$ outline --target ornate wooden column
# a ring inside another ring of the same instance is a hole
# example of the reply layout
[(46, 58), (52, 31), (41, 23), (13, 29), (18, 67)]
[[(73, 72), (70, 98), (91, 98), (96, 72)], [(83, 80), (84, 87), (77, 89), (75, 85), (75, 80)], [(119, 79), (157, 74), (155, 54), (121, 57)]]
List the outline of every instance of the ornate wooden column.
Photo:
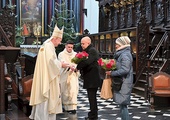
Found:
[(1, 95), (0, 102), (0, 120), (5, 120), (5, 94), (4, 79), (4, 65), (5, 61), (4, 52), (0, 50), (0, 97)]

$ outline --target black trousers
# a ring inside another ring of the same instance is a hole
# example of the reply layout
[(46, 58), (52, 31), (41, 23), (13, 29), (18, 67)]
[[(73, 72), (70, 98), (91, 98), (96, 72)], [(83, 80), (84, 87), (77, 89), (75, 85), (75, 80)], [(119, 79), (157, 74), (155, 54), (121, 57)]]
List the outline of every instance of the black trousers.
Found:
[(97, 118), (98, 118), (98, 113), (97, 100), (96, 96), (98, 88), (88, 88), (87, 90), (88, 98), (90, 106), (90, 113), (89, 111), (88, 116), (90, 119)]

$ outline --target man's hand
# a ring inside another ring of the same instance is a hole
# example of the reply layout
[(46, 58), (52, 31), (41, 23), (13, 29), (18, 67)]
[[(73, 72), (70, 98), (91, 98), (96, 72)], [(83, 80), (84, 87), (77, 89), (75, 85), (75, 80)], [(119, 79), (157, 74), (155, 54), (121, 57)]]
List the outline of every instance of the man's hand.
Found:
[(70, 69), (73, 71), (75, 71), (75, 66), (70, 66)]
[(68, 65), (70, 64), (62, 62), (62, 68), (66, 68), (70, 66)]
[(105, 72), (107, 75), (111, 75), (111, 71), (107, 71)]

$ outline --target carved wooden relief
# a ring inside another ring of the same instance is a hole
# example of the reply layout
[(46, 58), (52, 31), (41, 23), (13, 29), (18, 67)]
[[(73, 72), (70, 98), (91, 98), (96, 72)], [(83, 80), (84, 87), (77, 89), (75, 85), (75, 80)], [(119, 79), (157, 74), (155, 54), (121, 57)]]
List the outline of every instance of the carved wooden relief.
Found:
[(103, 27), (104, 29), (103, 24), (105, 20), (105, 13), (102, 6), (101, 8), (100, 6), (99, 11), (99, 32), (100, 32), (104, 31)]
[(146, 20), (144, 16), (142, 16), (139, 21), (138, 27), (138, 31), (137, 46), (137, 55), (136, 62), (139, 62), (135, 65), (139, 65), (137, 66), (136, 67), (136, 71), (137, 75), (139, 75), (143, 72), (142, 71), (145, 67), (144, 63), (146, 63), (146, 57), (148, 50), (147, 52), (148, 48), (148, 43), (149, 29), (147, 23), (146, 25)]
[[(11, 9), (10, 9), (6, 7), (0, 10), (0, 22), (1, 20), (0, 24), (5, 32), (8, 38), (14, 47), (15, 45), (15, 16)], [(4, 41), (3, 40), (2, 44), (3, 42), (6, 47), (6, 45)]]
[(112, 11), (109, 12), (108, 21), (108, 30), (112, 30)]
[(166, 0), (165, 4), (166, 18), (166, 26), (170, 26), (170, 1), (168, 0)]
[(113, 12), (113, 28), (114, 30), (118, 28), (118, 19), (119, 21), (118, 16), (119, 10), (117, 9), (116, 8)]
[(119, 24), (119, 28), (124, 28), (126, 26), (125, 21), (125, 9), (126, 8), (122, 7), (120, 9), (119, 15), (119, 19), (120, 23)]
[(136, 27), (139, 22), (141, 14), (141, 1), (140, 3), (139, 1), (135, 3), (135, 9), (134, 7), (135, 11), (135, 23), (134, 23)]
[(165, 18), (164, 13), (164, 8), (162, 0), (158, 0), (156, 1), (155, 2), (154, 8), (155, 14), (155, 19), (154, 17), (155, 21), (154, 19), (155, 23), (155, 26), (159, 26), (163, 24), (164, 16)]
[(151, 0), (147, 0), (145, 5), (146, 9), (146, 17), (147, 23), (151, 23), (152, 18), (152, 14), (151, 10), (152, 12), (151, 5)]
[(132, 27), (133, 23), (132, 22), (133, 14), (132, 16), (132, 11), (133, 5), (131, 4), (130, 3), (127, 7), (127, 26), (125, 27)]

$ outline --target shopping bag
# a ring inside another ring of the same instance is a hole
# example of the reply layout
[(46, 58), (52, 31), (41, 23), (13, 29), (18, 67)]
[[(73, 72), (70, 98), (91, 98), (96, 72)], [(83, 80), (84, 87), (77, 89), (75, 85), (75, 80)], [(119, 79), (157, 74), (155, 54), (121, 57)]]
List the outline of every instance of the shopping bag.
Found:
[(103, 82), (101, 90), (100, 97), (106, 100), (109, 99), (113, 98), (112, 87), (111, 88), (112, 82), (111, 78), (107, 78), (103, 80)]

